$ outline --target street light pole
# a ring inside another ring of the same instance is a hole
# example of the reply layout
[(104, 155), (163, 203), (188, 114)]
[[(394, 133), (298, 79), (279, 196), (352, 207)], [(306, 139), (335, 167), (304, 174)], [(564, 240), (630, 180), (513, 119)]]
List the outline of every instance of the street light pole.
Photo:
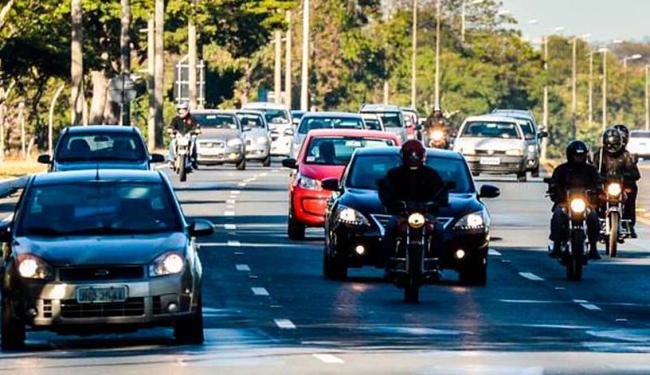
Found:
[(277, 30), (274, 32), (275, 36), (274, 40), (275, 52), (274, 81), (274, 103), (278, 104), (282, 103), (282, 76), (282, 38), (281, 31)]
[(440, 108), (440, 36), (441, 36), (440, 32), (441, 24), (440, 26), (441, 18), (441, 0), (437, 0), (436, 3), (436, 48), (435, 55), (436, 53), (435, 64), (435, 88), (434, 105), (434, 109), (439, 110)]
[(592, 51), (588, 53), (589, 59), (589, 67), (588, 98), (588, 126), (590, 130), (593, 123), (593, 69), (594, 63), (593, 56), (594, 52)]
[(289, 110), (293, 109), (292, 108), (292, 11), (287, 11), (287, 20), (288, 28), (286, 33), (285, 70), (285, 103)]
[(577, 43), (578, 37), (574, 37), (572, 43), (572, 133), (573, 139), (576, 139), (577, 133)]
[(414, 110), (416, 107), (416, 88), (417, 60), (416, 62), (417, 56), (417, 0), (413, 0), (413, 4), (412, 37), (412, 47), (411, 86), (411, 106)]
[(310, 0), (303, 0), (303, 15), (302, 46), (302, 58), (301, 65), (302, 63), (301, 76), (301, 103), (300, 110), (306, 112), (308, 109), (309, 104), (308, 95), (308, 87), (309, 43), (309, 24)]
[(603, 54), (603, 66), (602, 89), (602, 130), (604, 131), (607, 126), (607, 55), (608, 49), (604, 48), (599, 51)]
[[(548, 36), (544, 36), (543, 39), (544, 61), (544, 69), (546, 73), (546, 78), (544, 86), (543, 101), (543, 125), (547, 133), (549, 129), (548, 126), (548, 95), (549, 91), (548, 82), (548, 60), (549, 56), (548, 51)], [(546, 160), (547, 156), (548, 137), (544, 137), (542, 141), (542, 159)]]

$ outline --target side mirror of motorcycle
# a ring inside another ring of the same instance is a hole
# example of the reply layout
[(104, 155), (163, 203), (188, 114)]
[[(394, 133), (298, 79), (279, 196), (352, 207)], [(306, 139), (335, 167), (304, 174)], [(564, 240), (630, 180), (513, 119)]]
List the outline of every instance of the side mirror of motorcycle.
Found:
[(339, 179), (334, 178), (330, 178), (322, 181), (321, 184), (322, 188), (329, 191), (340, 191), (340, 183)]
[(43, 155), (39, 155), (37, 159), (38, 163), (45, 164), (51, 164), (52, 162), (51, 158), (49, 154), (41, 154)]
[(479, 197), (482, 198), (495, 198), (500, 197), (501, 193), (499, 188), (493, 185), (483, 185), (480, 190)]
[(538, 133), (538, 136), (540, 139), (549, 137), (549, 133), (546, 131), (542, 131)]
[(283, 167), (291, 169), (298, 169), (297, 162), (296, 160), (292, 158), (290, 158), (282, 160), (282, 163)]
[(163, 155), (154, 153), (150, 155), (150, 162), (153, 163), (161, 163), (165, 162), (165, 158)]
[(210, 221), (199, 219), (192, 222), (189, 226), (189, 234), (194, 237), (200, 237), (209, 236), (213, 234), (215, 230), (213, 225)]

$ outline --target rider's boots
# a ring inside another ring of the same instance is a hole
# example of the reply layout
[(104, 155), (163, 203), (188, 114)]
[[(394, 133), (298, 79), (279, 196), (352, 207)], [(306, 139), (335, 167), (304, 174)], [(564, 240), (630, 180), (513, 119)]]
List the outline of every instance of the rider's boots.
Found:
[(561, 242), (557, 241), (554, 241), (552, 245), (552, 249), (549, 255), (552, 258), (556, 258), (560, 257), (562, 248), (562, 246)]
[(592, 260), (600, 260), (601, 258), (601, 257), (598, 252), (596, 243), (592, 243), (589, 247), (589, 259)]

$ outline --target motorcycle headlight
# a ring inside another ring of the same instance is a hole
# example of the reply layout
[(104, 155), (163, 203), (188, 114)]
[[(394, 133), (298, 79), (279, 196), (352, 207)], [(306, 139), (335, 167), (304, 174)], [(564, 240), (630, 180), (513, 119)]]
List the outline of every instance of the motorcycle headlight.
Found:
[(481, 211), (475, 212), (466, 215), (456, 222), (453, 229), (463, 231), (482, 231), (486, 229), (489, 225), (489, 218), (486, 211)]
[(615, 197), (619, 196), (622, 192), (622, 188), (620, 183), (610, 183), (607, 187), (607, 192), (609, 196)]
[(433, 141), (440, 141), (444, 139), (445, 135), (443, 131), (441, 130), (435, 130), (433, 131), (432, 131), (430, 136)]
[(18, 256), (18, 272), (22, 278), (29, 279), (37, 279), (42, 280), (51, 279), (53, 276), (53, 271), (51, 267), (44, 261), (38, 257), (31, 255), (27, 254)]
[(180, 253), (174, 252), (169, 252), (155, 259), (149, 267), (149, 273), (151, 277), (163, 276), (177, 274), (181, 273), (185, 267), (185, 261), (184, 257)]
[(320, 180), (314, 179), (304, 176), (300, 175), (298, 179), (298, 186), (304, 189), (313, 190), (321, 190), (321, 184)]
[(521, 156), (523, 155), (523, 151), (520, 149), (511, 149), (506, 151), (506, 155), (513, 156)]
[(408, 223), (411, 228), (415, 229), (419, 229), (423, 227), (425, 225), (426, 221), (425, 216), (420, 213), (414, 213), (408, 216)]
[(340, 206), (337, 211), (337, 220), (342, 223), (350, 225), (361, 226), (369, 226), (369, 223), (365, 216), (356, 210), (348, 207)]
[(580, 198), (575, 198), (571, 200), (570, 204), (571, 210), (572, 212), (580, 214), (585, 212), (586, 208), (586, 203), (584, 199)]
[(537, 149), (535, 145), (528, 145), (527, 149), (529, 153), (534, 153), (536, 150)]
[(231, 147), (235, 147), (243, 145), (241, 139), (237, 138), (234, 138), (227, 141), (227, 146)]

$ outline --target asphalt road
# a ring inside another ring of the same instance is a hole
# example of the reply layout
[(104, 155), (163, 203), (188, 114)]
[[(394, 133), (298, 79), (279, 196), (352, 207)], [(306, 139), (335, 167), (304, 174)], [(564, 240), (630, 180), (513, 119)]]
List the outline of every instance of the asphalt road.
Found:
[[(0, 372), (67, 373), (74, 371), (100, 373), (355, 373), (498, 374), (650, 374), (650, 276), (650, 226), (639, 224), (639, 238), (624, 245), (617, 260), (605, 259), (587, 266), (582, 283), (565, 281), (563, 268), (546, 254), (550, 204), (544, 197), (545, 185), (539, 181), (520, 184), (504, 179), (495, 180), (502, 190), (502, 197), (489, 203), (494, 225), (487, 288), (469, 288), (458, 285), (456, 273), (446, 273), (441, 284), (423, 288), (420, 305), (403, 304), (401, 290), (382, 281), (382, 271), (372, 269), (352, 270), (348, 282), (327, 281), (322, 275), (322, 231), (308, 231), (308, 241), (291, 242), (286, 238), (287, 172), (274, 163), (272, 169), (253, 166), (243, 173), (227, 167), (202, 170), (190, 176), (188, 183), (174, 183), (186, 216), (213, 220), (218, 230), (212, 238), (203, 239), (201, 254), (205, 272), (204, 289), (206, 343), (202, 346), (174, 346), (169, 329), (144, 330), (134, 334), (83, 337), (36, 333), (28, 334), (28, 350), (20, 353), (0, 353)], [(0, 200), (0, 216), (9, 212), (15, 198)], [(650, 185), (643, 181), (640, 197), (650, 191)]]

